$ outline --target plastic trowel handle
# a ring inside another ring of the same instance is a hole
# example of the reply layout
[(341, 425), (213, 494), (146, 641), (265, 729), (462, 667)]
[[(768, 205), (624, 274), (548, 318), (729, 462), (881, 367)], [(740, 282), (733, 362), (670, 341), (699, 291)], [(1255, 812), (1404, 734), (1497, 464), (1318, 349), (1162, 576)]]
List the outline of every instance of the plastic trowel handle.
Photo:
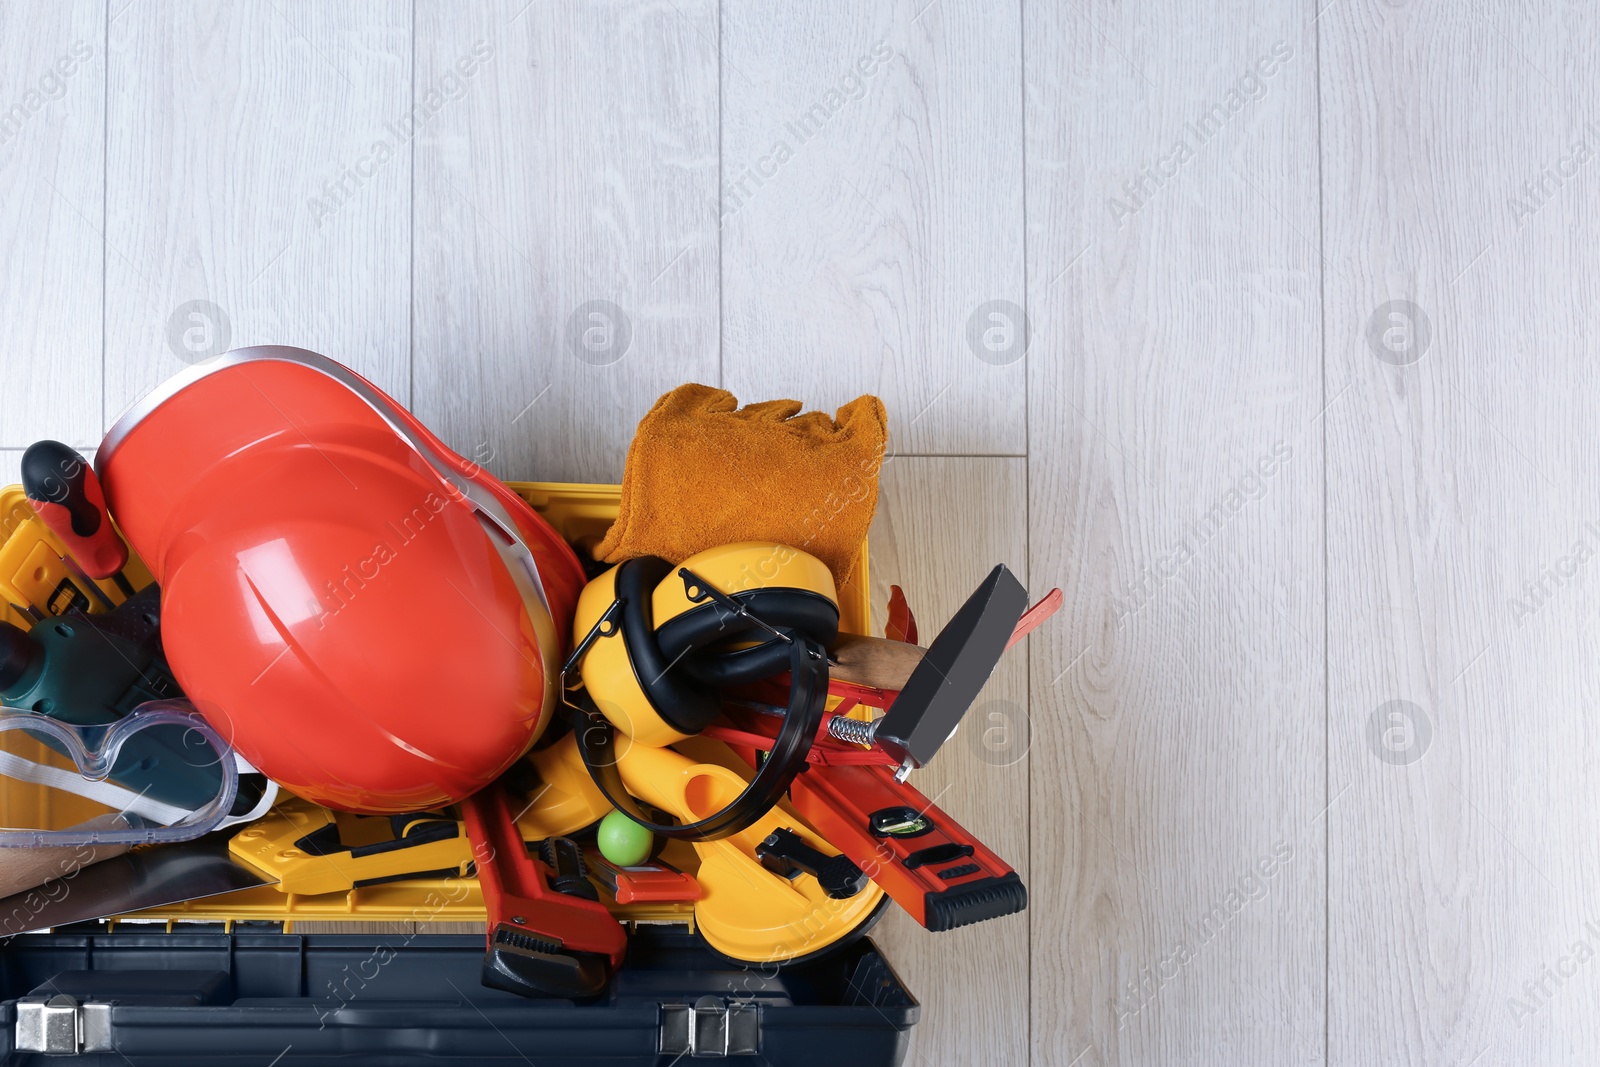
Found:
[(86, 574), (95, 579), (108, 579), (119, 573), (128, 561), (128, 549), (111, 524), (102, 488), (88, 461), (74, 449), (59, 442), (46, 440), (35, 443), (26, 449), (22, 458), (21, 471), (24, 490), (32, 506), (46, 524), (59, 536)]

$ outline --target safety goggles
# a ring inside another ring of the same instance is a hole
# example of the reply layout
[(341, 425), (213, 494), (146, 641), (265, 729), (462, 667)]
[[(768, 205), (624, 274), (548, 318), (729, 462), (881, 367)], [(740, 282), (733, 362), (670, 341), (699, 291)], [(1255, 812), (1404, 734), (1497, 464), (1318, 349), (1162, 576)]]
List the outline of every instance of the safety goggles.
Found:
[(237, 761), (226, 742), (183, 700), (147, 702), (111, 724), (75, 725), (38, 713), (0, 707), (0, 848), (97, 845), (129, 845), (190, 840), (230, 822), (239, 786)]

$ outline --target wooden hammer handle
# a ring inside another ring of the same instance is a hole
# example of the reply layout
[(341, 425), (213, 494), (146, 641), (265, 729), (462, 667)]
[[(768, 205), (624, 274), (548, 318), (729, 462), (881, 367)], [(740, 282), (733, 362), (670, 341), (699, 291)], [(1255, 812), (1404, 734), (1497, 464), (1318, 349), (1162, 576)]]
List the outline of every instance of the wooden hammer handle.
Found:
[(842, 633), (830, 651), (829, 678), (887, 690), (901, 691), (927, 650), (919, 646), (887, 639), (846, 633)]
[[(901, 691), (926, 652), (924, 647), (894, 640), (847, 633), (841, 633), (830, 651), (830, 678), (885, 690)], [(1008, 649), (1058, 611), (1063, 599), (1060, 589), (1055, 589), (1031, 609), (1019, 620), (1008, 645)]]

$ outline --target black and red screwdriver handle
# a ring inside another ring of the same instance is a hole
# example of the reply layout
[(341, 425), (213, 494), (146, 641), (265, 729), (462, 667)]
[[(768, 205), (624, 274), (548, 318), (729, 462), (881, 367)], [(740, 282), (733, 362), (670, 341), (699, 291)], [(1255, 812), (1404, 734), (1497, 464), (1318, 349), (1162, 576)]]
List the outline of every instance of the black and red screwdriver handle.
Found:
[(35, 512), (60, 537), (85, 574), (101, 580), (119, 577), (129, 558), (127, 547), (111, 524), (102, 488), (89, 462), (73, 448), (59, 442), (46, 440), (30, 445), (23, 454), (21, 465), (23, 489)]

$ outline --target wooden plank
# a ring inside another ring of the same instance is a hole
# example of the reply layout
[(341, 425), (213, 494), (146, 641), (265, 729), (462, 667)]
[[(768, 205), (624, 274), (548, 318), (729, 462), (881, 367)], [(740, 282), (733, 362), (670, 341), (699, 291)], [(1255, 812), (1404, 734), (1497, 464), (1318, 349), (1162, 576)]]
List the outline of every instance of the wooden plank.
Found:
[(344, 362), (405, 402), (409, 400), (408, 301), (409, 160), (404, 144), (379, 151), (409, 107), (410, 5), (401, 0), (359, 5), (325, 5), (303, 0), (234, 4), (206, 0), (192, 5), (127, 4), (112, 17), (107, 228), (108, 417), (172, 374), (216, 351), (256, 344), (289, 344), (308, 348)]
[(472, 6), (424, 0), (417, 4), (417, 102), (429, 114), (416, 137), (415, 353), (418, 414), (453, 445), (501, 476), (540, 480), (619, 481), (632, 428), (661, 393), (687, 380), (717, 383), (717, 5), (707, 0), (643, 7), (509, 1)]
[(1037, 589), (1060, 584), (1067, 596), (1061, 619), (1032, 639), (1032, 1051), (1034, 1064), (1321, 1062), (1323, 1033), (1324, 747), (1322, 538), (1316, 88), (1313, 8), (1237, 0), (1196, 19), (1184, 5), (1027, 4), (1025, 19), (1029, 310), (1035, 331), (1029, 365), (1030, 570)]
[(1023, 254), (1019, 12), (1015, 6), (917, 0), (846, 7), (813, 1), (726, 6), (723, 15), (723, 156), (721, 197), (725, 378), (740, 399), (792, 395), (830, 410), (865, 391), (879, 394), (897, 417), (890, 449), (908, 453), (1020, 455), (1024, 450)]
[(1595, 373), (1588, 346), (1595, 295), (1596, 72), (1592, 59), (1600, 28), (1591, 8), (1560, 9), (1541, 19), (1491, 8), (1425, 9), (1361, 0), (1331, 7), (1321, 21), (1326, 255), (1330, 790), (1346, 792), (1329, 813), (1329, 1060), (1336, 1063), (1585, 1063), (1600, 1040), (1599, 919), (1593, 904), (1597, 742), (1593, 734), (1596, 505)]
[(5, 329), (0, 339), (0, 410), (6, 414), (1, 442), (22, 447), (40, 438), (78, 440), (98, 436), (101, 418), (102, 297), (105, 94), (104, 4), (96, 0), (46, 5), (0, 3), (0, 34), (4, 61), (0, 71), (0, 243), (8, 251), (0, 260), (0, 291), (5, 294)]
[(292, 931), (296, 934), (338, 934), (371, 935), (375, 937), (401, 936), (410, 937), (416, 935), (418, 924), (409, 922), (339, 921), (303, 921), (295, 920)]
[[(921, 640), (928, 643), (995, 564), (1006, 563), (1026, 585), (1026, 471), (1022, 459), (897, 457), (885, 463), (879, 507), (870, 538), (873, 617), (882, 629), (891, 584), (900, 584), (919, 623)], [(907, 1063), (1026, 1063), (1028, 1058), (1029, 911), (949, 932), (930, 933), (893, 906), (872, 934), (924, 1009)], [(927, 768), (914, 773), (910, 782), (1015, 867), (1031, 890), (1028, 829), (1029, 773), (1027, 697), (1027, 642), (1009, 651), (957, 732)], [(1036, 600), (1047, 590), (1028, 586)]]
[(485, 935), (487, 931), (487, 922), (420, 922), (416, 924), (418, 933), (429, 934), (472, 934)]

